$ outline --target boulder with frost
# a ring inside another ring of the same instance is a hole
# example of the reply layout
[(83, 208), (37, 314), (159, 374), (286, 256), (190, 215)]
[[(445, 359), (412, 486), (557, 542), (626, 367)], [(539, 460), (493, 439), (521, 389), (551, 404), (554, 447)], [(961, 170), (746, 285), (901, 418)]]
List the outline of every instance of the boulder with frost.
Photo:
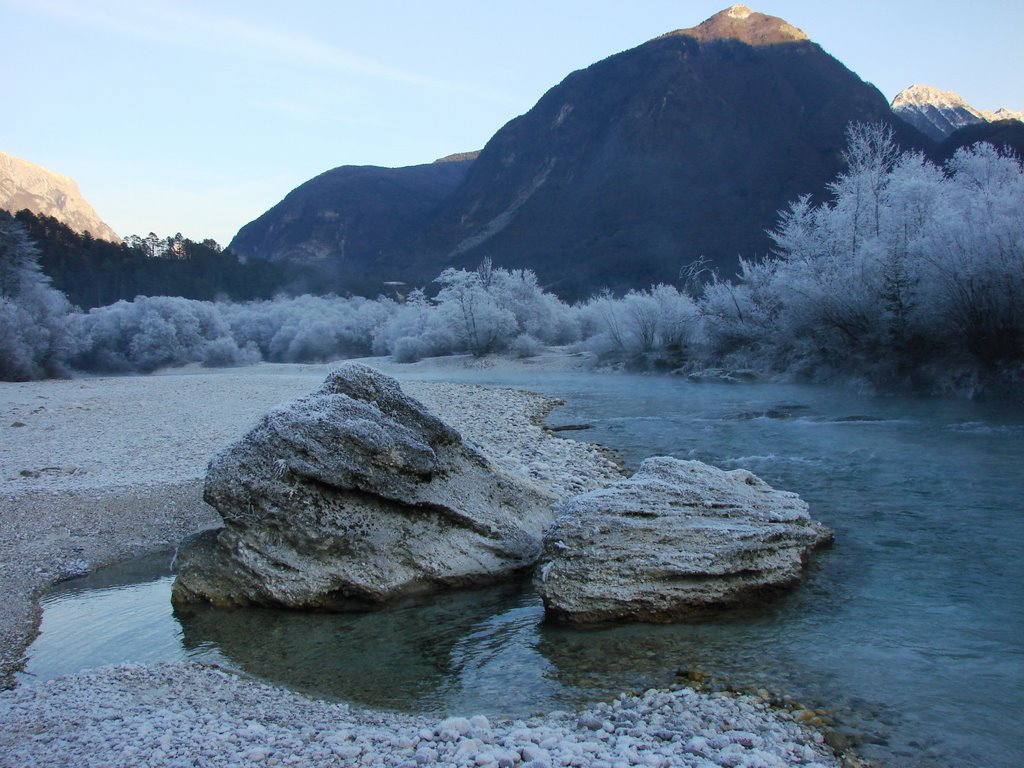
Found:
[(319, 391), (270, 412), (251, 432), (210, 460), (204, 498), (221, 514), (225, 527), (201, 535), (182, 548), (172, 598), (176, 603), (207, 602), (219, 605), (275, 605), (296, 608), (348, 609), (376, 604), (400, 596), (492, 581), (530, 567), (540, 555), (542, 532), (553, 518), (551, 495), (500, 470), (419, 402), (405, 395), (396, 381), (367, 366), (352, 363), (333, 372)]
[(645, 460), (634, 475), (607, 488), (576, 496), (562, 507), (558, 519), (544, 536), (544, 552), (534, 578), (549, 617), (569, 623), (582, 624), (625, 620), (663, 622), (693, 618), (710, 609), (744, 602), (760, 593), (797, 581), (809, 550), (831, 539), (830, 530), (809, 518), (807, 506), (796, 494), (775, 490), (747, 470), (723, 471), (699, 462), (657, 457)]

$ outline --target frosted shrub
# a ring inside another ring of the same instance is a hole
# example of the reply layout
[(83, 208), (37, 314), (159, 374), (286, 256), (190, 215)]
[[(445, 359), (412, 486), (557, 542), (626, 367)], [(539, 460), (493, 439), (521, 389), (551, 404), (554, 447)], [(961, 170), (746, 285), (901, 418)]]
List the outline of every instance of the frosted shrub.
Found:
[(510, 349), (511, 353), (518, 358), (527, 358), (535, 356), (543, 350), (544, 346), (540, 341), (529, 334), (525, 333), (519, 335), (512, 343)]
[(76, 369), (112, 372), (150, 372), (158, 368), (203, 361), (209, 343), (219, 340), (232, 341), (230, 328), (214, 304), (175, 297), (138, 297), (133, 301), (120, 301), (112, 305), (95, 308), (75, 318), (73, 330), (77, 343), (73, 364)]
[(233, 338), (221, 337), (207, 343), (200, 352), (200, 361), (204, 367), (232, 367), (253, 365), (262, 361), (258, 349), (251, 345), (241, 349)]
[(701, 319), (697, 305), (688, 295), (669, 285), (660, 284), (648, 290), (632, 290), (618, 300), (608, 290), (594, 297), (580, 308), (580, 325), (586, 341), (585, 346), (602, 358), (616, 358), (638, 367), (679, 365), (689, 354), (689, 348), (699, 334)]
[(385, 321), (375, 327), (372, 338), (372, 353), (376, 355), (392, 354), (398, 362), (414, 362), (425, 357), (451, 354), (460, 344), (453, 329), (447, 326), (438, 309), (421, 290), (413, 290), (404, 303), (394, 305), (393, 310)]
[(221, 312), (228, 322), (233, 336), (240, 347), (251, 345), (259, 350), (265, 360), (275, 362), (310, 362), (368, 355), (372, 353), (375, 331), (395, 312), (395, 303), (388, 300), (371, 301), (363, 298), (343, 298), (335, 296), (312, 296), (308, 294), (292, 298), (280, 297), (273, 300), (221, 306)]
[(555, 296), (542, 290), (534, 272), (530, 270), (506, 270), (498, 268), (488, 270), (486, 289), (500, 309), (508, 311), (514, 316), (518, 330), (546, 343), (554, 345), (568, 344), (579, 339), (579, 329), (572, 311)]
[(516, 317), (510, 309), (501, 307), (488, 290), (491, 272), (488, 260), (486, 267), (471, 273), (464, 270), (446, 269), (435, 281), (442, 285), (437, 297), (438, 310), (445, 326), (458, 341), (458, 348), (477, 356), (506, 349), (516, 334), (518, 327)]
[(395, 362), (402, 363), (411, 363), (416, 362), (426, 357), (430, 356), (430, 350), (427, 344), (421, 337), (411, 336), (404, 336), (394, 341), (391, 353)]

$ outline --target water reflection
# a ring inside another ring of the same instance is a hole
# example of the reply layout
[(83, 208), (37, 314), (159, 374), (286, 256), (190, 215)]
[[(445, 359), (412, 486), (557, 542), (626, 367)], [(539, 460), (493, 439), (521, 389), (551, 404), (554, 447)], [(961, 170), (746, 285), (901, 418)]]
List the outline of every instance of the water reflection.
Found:
[(215, 646), (228, 662), (249, 673), (298, 690), (382, 708), (441, 711), (460, 699), (464, 688), (471, 685), (474, 699), (491, 695), (504, 704), (502, 678), (513, 665), (508, 663), (517, 653), (509, 647), (522, 642), (543, 616), (538, 602), (522, 583), (447, 594), (432, 600), (421, 598), (391, 608), (363, 613), (328, 614), (264, 609), (216, 609), (200, 605), (175, 606), (174, 616), (181, 624), (186, 652)]
[(21, 679), (40, 678), (45, 679), (91, 667), (124, 662), (152, 662), (180, 657), (182, 631), (169, 610), (171, 552), (131, 560), (54, 586), (40, 601), (43, 612), (39, 635), (30, 648), (25, 672), (21, 674)]

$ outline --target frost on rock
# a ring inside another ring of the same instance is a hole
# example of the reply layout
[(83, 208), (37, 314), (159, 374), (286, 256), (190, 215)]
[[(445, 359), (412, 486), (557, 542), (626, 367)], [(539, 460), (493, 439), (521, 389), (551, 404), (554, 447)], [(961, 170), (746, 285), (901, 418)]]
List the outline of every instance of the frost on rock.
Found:
[(743, 602), (756, 594), (798, 581), (807, 552), (832, 538), (829, 529), (809, 518), (807, 506), (796, 494), (775, 490), (747, 470), (723, 471), (696, 461), (657, 457), (645, 460), (635, 475), (610, 487), (577, 496), (564, 505), (555, 524), (545, 534), (543, 555), (534, 581), (549, 615), (558, 620), (581, 624), (615, 620), (670, 621), (694, 617), (708, 609)]
[(532, 566), (540, 553), (542, 529), (553, 519), (552, 494), (500, 470), (454, 430), (405, 393), (394, 380), (365, 365), (348, 364), (331, 373), (321, 390), (269, 413), (251, 432), (212, 459), (206, 477), (205, 498), (222, 515), (225, 527), (202, 535), (184, 546), (172, 597), (177, 604), (199, 601), (222, 605), (264, 604), (300, 608), (350, 609), (380, 603), (399, 596), (492, 581)]

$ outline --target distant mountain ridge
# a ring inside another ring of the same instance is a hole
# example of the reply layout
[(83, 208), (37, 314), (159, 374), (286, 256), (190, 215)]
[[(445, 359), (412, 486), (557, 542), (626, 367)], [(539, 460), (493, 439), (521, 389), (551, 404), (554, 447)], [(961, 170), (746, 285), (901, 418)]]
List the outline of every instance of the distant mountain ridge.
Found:
[(121, 239), (113, 229), (102, 220), (94, 209), (83, 197), (76, 183), (73, 179), (0, 151), (0, 209), (13, 213), (26, 208), (36, 214), (51, 216), (79, 232), (87, 232), (94, 237), (114, 243), (120, 243)]
[[(342, 250), (336, 238), (364, 215), (354, 202), (365, 193), (362, 187), (328, 193), (306, 211), (316, 225), (287, 236), (277, 236), (296, 223), (283, 208), (244, 227), (230, 248), (251, 258), (288, 259), (298, 241), (310, 242), (325, 264), (334, 263), (362, 280), (426, 282), (447, 266), (474, 267), (486, 256), (496, 265), (534, 269), (542, 283), (567, 298), (581, 298), (604, 286), (619, 290), (678, 280), (681, 268), (702, 257), (725, 276), (734, 273), (740, 256), (764, 256), (771, 244), (765, 232), (776, 224), (778, 211), (802, 193), (823, 199), (827, 185), (841, 169), (846, 127), (852, 121), (889, 123), (903, 147), (927, 149), (932, 142), (894, 115), (884, 97), (786, 21), (736, 5), (695, 27), (674, 31), (571, 74), (545, 94), (531, 110), (501, 128), (447, 189), (418, 195), (415, 215), (364, 228), (360, 246), (349, 236)], [(348, 215), (331, 223), (325, 213), (351, 203)], [(380, 210), (407, 211), (396, 193)]]
[(892, 101), (891, 107), (898, 116), (940, 144), (956, 131), (967, 126), (1004, 120), (1024, 121), (1024, 112), (1016, 112), (1003, 108), (993, 112), (975, 109), (956, 93), (924, 85), (915, 84), (901, 91)]

